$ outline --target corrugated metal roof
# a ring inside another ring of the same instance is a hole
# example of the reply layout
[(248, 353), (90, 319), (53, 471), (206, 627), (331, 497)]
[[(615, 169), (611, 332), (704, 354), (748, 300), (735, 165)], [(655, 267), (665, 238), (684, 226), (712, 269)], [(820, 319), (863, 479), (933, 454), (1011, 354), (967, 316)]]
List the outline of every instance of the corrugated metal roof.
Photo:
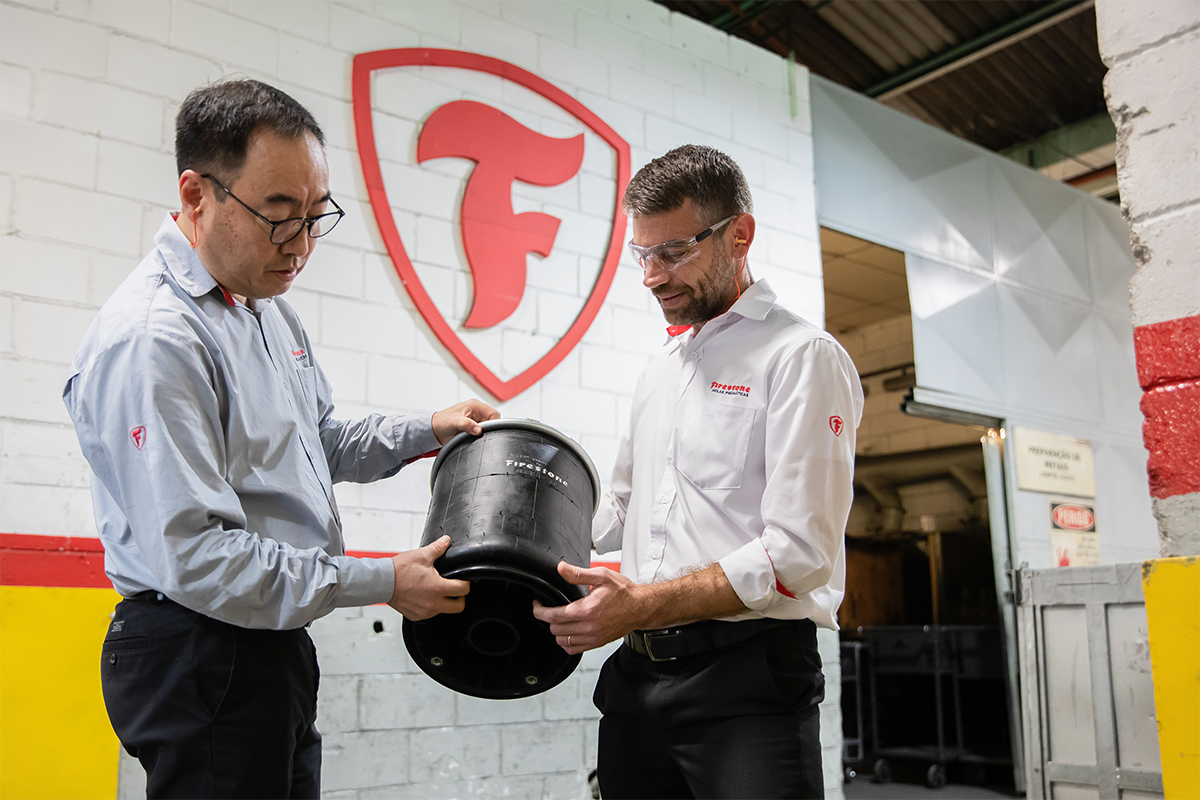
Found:
[(700, 20), (784, 56), (790, 52), (814, 73), (877, 98), (882, 102), (994, 151), (1033, 140), (1057, 128), (1105, 111), (1102, 81), (1105, 71), (1099, 56), (1092, 0), (786, 0), (657, 0), (661, 5)]

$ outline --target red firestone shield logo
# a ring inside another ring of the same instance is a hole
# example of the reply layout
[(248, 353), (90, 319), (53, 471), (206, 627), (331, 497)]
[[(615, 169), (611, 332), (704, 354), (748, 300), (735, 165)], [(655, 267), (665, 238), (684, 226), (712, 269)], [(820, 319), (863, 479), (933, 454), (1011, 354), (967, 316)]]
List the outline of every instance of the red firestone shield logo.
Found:
[[(615, 275), (627, 223), (618, 206), (630, 173), (630, 150), (626, 142), (580, 102), (538, 76), (512, 64), (477, 54), (441, 49), (413, 48), (361, 53), (354, 58), (353, 103), (359, 155), (373, 212), (389, 255), (416, 308), (433, 333), (475, 380), (500, 401), (510, 399), (539, 381), (577, 345), (596, 316)], [(540, 187), (559, 187), (579, 175), (585, 159), (585, 133), (559, 138), (534, 130), (493, 104), (460, 98), (431, 107), (417, 127), (415, 165), (423, 166), (441, 159), (464, 159), (472, 164), (457, 211), (461, 251), (470, 270), (470, 307), (462, 319), (447, 319), (423, 283), (398, 228), (381, 169), (374, 112), (372, 75), (398, 69), (436, 67), (495, 76), (544, 98), (612, 149), (616, 196), (611, 208), (606, 251), (592, 254), (599, 267), (593, 286), (570, 325), (532, 364), (506, 379), (474, 352), (463, 337), (500, 326), (517, 310), (526, 292), (528, 253), (549, 257), (558, 243), (561, 219), (546, 211), (514, 211), (513, 188), (517, 183)]]

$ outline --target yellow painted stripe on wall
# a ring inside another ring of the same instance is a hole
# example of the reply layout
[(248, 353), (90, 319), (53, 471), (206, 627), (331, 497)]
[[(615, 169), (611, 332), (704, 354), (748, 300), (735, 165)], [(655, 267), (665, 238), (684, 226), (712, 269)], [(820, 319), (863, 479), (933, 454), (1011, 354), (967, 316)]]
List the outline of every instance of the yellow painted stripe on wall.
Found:
[(100, 682), (100, 651), (112, 610), (121, 598), (111, 589), (16, 586), (0, 586), (0, 797), (4, 800), (116, 798), (119, 745), (104, 708)]
[(1195, 556), (1152, 560), (1144, 562), (1142, 571), (1159, 736), (1165, 800), (1193, 800), (1200, 797), (1200, 560)]

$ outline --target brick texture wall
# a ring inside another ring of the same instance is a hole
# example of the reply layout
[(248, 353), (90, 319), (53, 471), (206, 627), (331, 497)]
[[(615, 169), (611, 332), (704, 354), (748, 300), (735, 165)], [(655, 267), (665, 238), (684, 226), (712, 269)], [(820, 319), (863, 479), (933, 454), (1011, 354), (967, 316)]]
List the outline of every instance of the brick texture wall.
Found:
[[(288, 297), (306, 323), (342, 415), (430, 410), (482, 392), (428, 332), (396, 275), (371, 212), (355, 145), (350, 88), (352, 57), (359, 52), (396, 47), (439, 47), (476, 52), (508, 61), (539, 75), (592, 109), (631, 145), (633, 169), (678, 144), (702, 141), (737, 158), (753, 187), (759, 229), (750, 264), (801, 314), (820, 323), (823, 308), (806, 74), (798, 74), (798, 116), (791, 117), (784, 60), (648, 2), (493, 2), (257, 2), (249, 0), (3, 0), (0, 4), (0, 493), (0, 532), (94, 537), (86, 468), (60, 398), (69, 363), (96, 310), (145, 253), (165, 213), (178, 205), (173, 160), (173, 119), (179, 103), (193, 87), (229, 75), (246, 75), (279, 85), (311, 109), (327, 132), (332, 189), (349, 216), (320, 248)], [(320, 709), (326, 740), (325, 790), (329, 797), (586, 796), (585, 775), (595, 760), (595, 712), (588, 699), (603, 652), (591, 654), (572, 680), (541, 696), (517, 703), (476, 701), (447, 692), (413, 669), (399, 637), (399, 617), (387, 610), (365, 609), (334, 614), (313, 626), (325, 670)], [(578, 440), (608, 475), (638, 370), (663, 341), (663, 322), (633, 265), (623, 258), (606, 301), (578, 347), (539, 383), (501, 406), (504, 415), (538, 418)], [(337, 494), (350, 548), (395, 551), (417, 544), (429, 495), (427, 461), (380, 485), (339, 485)], [(447, 192), (446, 171), (409, 169), (389, 186), (402, 234), (417, 242), (416, 258), (434, 266), (455, 256), (444, 247), (452, 225), (429, 208)], [(562, 326), (560, 300), (569, 306), (589, 290), (585, 264), (575, 274), (531, 270), (534, 328)], [(836, 634), (823, 634), (830, 689), (823, 715), (830, 795), (840, 796), (840, 726)], [(612, 168), (586, 163), (577, 196), (561, 213), (585, 232), (607, 224), (597, 201)], [(492, 345), (500, 365), (528, 361), (529, 337)], [(416, 122), (395, 112), (390, 136), (412, 135)], [(138, 770), (122, 766), (122, 795), (137, 794)], [(517, 203), (553, 204), (542, 195), (518, 192)]]
[(1143, 437), (1147, 449), (1150, 489), (1163, 557), (1200, 554), (1200, 396), (1200, 261), (1195, 244), (1200, 221), (1200, 93), (1200, 3), (1195, 0), (1163, 0), (1151, 4), (1129, 0), (1097, 0), (1097, 21), (1101, 55), (1109, 70), (1105, 80), (1106, 102), (1117, 128), (1117, 168), (1123, 214), (1130, 225), (1130, 238), (1138, 268), (1129, 288), (1139, 380), (1142, 387)]

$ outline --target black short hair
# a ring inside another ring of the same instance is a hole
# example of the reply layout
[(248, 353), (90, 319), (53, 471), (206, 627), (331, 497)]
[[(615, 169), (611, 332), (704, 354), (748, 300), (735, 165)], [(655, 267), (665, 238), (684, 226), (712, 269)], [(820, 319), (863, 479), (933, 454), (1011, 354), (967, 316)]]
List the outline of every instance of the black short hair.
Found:
[(219, 174), (224, 179), (232, 180), (240, 171), (245, 159), (251, 134), (260, 129), (267, 129), (285, 138), (300, 138), (308, 131), (324, 146), (324, 135), (312, 114), (293, 98), (279, 89), (256, 80), (240, 79), (225, 81), (193, 90), (184, 101), (176, 117), (176, 158), (178, 174), (188, 169)]
[(680, 207), (688, 199), (693, 200), (699, 224), (713, 224), (729, 216), (753, 212), (753, 202), (748, 184), (739, 166), (727, 155), (711, 147), (700, 145), (684, 145), (654, 159), (638, 171), (625, 190), (622, 202), (626, 214), (647, 215), (668, 212)]

